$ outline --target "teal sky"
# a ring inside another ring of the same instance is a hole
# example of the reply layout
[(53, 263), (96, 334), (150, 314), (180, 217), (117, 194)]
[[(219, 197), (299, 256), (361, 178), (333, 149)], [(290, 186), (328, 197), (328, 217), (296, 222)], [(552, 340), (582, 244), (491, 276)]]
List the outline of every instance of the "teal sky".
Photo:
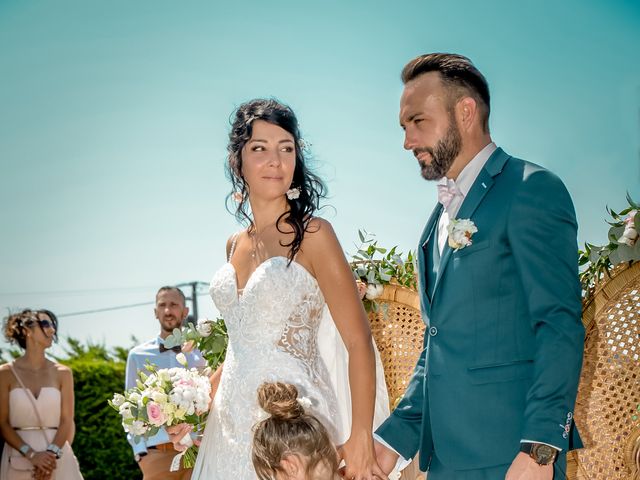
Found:
[[(640, 5), (634, 0), (608, 2), (603, 0), (446, 2), (434, 1), (247, 1), (243, 2), (132, 0), (0, 0), (0, 308), (47, 307), (60, 314), (151, 301), (158, 286), (196, 280), (207, 281), (224, 260), (224, 240), (239, 227), (223, 205), (229, 187), (223, 173), (230, 114), (236, 105), (253, 97), (274, 96), (294, 107), (331, 195), (322, 214), (333, 223), (345, 249), (353, 253), (358, 227), (376, 233), (382, 245), (412, 249), (436, 200), (435, 186), (421, 179), (416, 160), (402, 148), (402, 134), (397, 121), (401, 68), (412, 57), (432, 50), (467, 54), (487, 77), (492, 93), (491, 132), (496, 143), (512, 154), (548, 167), (564, 179), (577, 207), (580, 242), (602, 243), (606, 240), (605, 206), (622, 209), (626, 190), (640, 199)], [(158, 331), (151, 305), (104, 313), (61, 318), (61, 334), (126, 346), (132, 334), (143, 340)], [(216, 314), (207, 295), (200, 297), (201, 316)]]

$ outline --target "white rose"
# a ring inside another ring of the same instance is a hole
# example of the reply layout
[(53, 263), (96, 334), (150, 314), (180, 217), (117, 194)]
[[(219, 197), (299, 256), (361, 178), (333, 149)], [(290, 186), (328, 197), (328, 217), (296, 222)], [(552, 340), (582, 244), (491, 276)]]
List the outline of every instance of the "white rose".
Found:
[(164, 405), (167, 401), (167, 396), (164, 392), (153, 391), (150, 396), (153, 401), (159, 404)]
[(132, 405), (131, 403), (126, 402), (120, 406), (119, 409), (119, 413), (122, 417), (124, 420), (133, 418), (133, 416), (131, 411)]
[(617, 241), (620, 244), (624, 244), (633, 247), (635, 244), (638, 237), (638, 233), (632, 224), (626, 224), (623, 234)]
[(208, 337), (212, 332), (212, 328), (211, 321), (210, 321), (206, 319), (199, 319), (197, 324), (196, 329), (200, 335), (204, 337)]
[(143, 435), (146, 433), (147, 429), (143, 421), (137, 420), (132, 423), (132, 424), (125, 428), (128, 432), (134, 435)]
[(466, 219), (459, 220), (455, 219), (452, 219), (447, 227), (448, 231), (448, 244), (453, 249), (461, 249), (472, 244), (471, 238), (473, 234), (477, 232), (478, 230), (473, 221)]
[(121, 394), (115, 393), (112, 400), (112, 404), (117, 407), (119, 407), (126, 401), (125, 397)]
[(177, 362), (185, 367), (187, 367), (187, 363), (188, 363), (185, 355), (181, 352), (176, 355), (176, 358)]
[(172, 379), (171, 378), (169, 371), (166, 369), (162, 369), (157, 372), (158, 379), (162, 382), (168, 382)]
[(140, 394), (136, 392), (134, 392), (129, 395), (129, 401), (136, 404), (140, 404), (142, 398)]
[(366, 290), (365, 297), (370, 300), (375, 300), (373, 299), (377, 298), (383, 293), (384, 289), (383, 285), (372, 284), (368, 284)]

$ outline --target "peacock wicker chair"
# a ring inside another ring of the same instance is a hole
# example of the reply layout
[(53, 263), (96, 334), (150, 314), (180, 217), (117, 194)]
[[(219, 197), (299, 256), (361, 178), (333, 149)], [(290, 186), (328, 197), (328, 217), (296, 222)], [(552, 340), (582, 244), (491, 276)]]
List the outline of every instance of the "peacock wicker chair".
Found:
[(378, 348), (385, 371), (385, 378), (389, 395), (390, 408), (394, 409), (404, 394), (422, 349), (425, 326), (421, 316), (418, 293), (414, 290), (394, 284), (389, 284), (384, 287), (382, 295), (376, 299), (377, 307), (377, 312), (370, 312), (369, 317), (372, 334)]
[[(381, 357), (385, 373), (385, 379), (389, 396), (390, 406), (392, 410), (396, 407), (405, 392), (422, 349), (425, 325), (422, 319), (419, 302), (419, 296), (416, 291), (396, 284), (389, 284), (384, 287), (382, 295), (376, 299), (377, 311), (369, 314), (371, 330)], [(419, 472), (417, 465), (418, 461), (413, 461), (402, 473), (401, 480), (410, 480), (425, 479), (424, 475)]]
[(597, 285), (590, 299), (583, 307), (583, 321), (586, 332), (583, 366), (575, 411), (575, 420), (585, 445), (584, 449), (570, 452), (567, 461), (567, 480), (603, 479), (612, 480), (640, 479), (639, 467), (640, 431), (640, 327), (640, 263), (618, 267)]

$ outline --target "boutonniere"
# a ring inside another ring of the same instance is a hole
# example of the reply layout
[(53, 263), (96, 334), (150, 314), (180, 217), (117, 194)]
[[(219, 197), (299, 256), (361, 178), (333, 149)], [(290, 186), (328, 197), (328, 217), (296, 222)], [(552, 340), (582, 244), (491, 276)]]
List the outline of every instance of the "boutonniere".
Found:
[(448, 233), (448, 243), (451, 248), (455, 250), (460, 250), (472, 244), (471, 236), (478, 231), (478, 230), (473, 221), (469, 219), (452, 219), (447, 227)]

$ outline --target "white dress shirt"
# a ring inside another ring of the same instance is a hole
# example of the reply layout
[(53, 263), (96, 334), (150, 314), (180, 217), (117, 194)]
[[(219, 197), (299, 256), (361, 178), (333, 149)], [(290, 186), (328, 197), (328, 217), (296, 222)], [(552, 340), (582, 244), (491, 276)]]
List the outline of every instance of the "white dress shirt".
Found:
[[(451, 218), (455, 218), (463, 202), (482, 169), (489, 158), (497, 148), (495, 143), (491, 142), (482, 149), (463, 169), (455, 180), (455, 183), (461, 194), (454, 196), (447, 208), (441, 213), (438, 225), (438, 247), (441, 255), (442, 254), (448, 235), (447, 227)], [(446, 184), (448, 178), (444, 177), (437, 184)]]

